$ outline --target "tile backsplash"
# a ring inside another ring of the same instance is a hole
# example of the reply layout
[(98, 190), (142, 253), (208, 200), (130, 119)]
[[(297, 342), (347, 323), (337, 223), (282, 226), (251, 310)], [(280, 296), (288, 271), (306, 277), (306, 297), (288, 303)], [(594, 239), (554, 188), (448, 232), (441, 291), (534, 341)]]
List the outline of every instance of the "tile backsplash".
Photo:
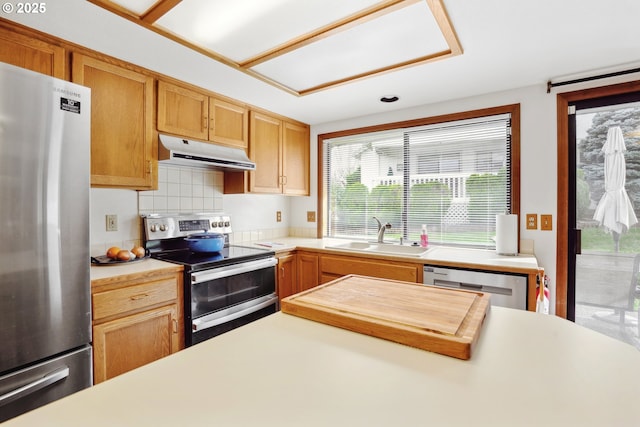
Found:
[[(111, 245), (127, 248), (143, 244), (141, 214), (157, 213), (224, 212), (232, 216), (233, 222), (233, 232), (231, 242), (236, 244), (250, 241), (275, 239), (288, 236), (307, 237), (315, 237), (315, 226), (307, 228), (290, 226), (290, 215), (289, 198), (282, 195), (255, 195), (249, 194), (223, 195), (224, 175), (221, 171), (163, 165), (161, 163), (158, 167), (158, 189), (150, 191), (136, 191), (121, 189), (92, 188), (91, 211), (91, 255), (102, 255)], [(118, 228), (115, 232), (105, 230), (105, 215), (116, 215)], [(282, 212), (283, 222), (276, 222), (276, 211)]]
[(181, 167), (158, 165), (158, 189), (151, 191), (140, 191), (138, 195), (138, 209), (140, 214), (154, 213), (197, 212), (223, 211), (223, 189), (224, 179), (223, 172), (211, 170)]

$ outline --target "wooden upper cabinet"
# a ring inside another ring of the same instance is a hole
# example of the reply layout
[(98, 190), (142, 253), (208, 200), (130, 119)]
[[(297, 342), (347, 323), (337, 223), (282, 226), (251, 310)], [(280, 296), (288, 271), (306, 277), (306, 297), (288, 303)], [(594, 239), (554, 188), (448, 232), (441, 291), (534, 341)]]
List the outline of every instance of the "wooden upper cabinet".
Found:
[(310, 157), (309, 134), (309, 127), (296, 124), (284, 121), (283, 128), (282, 159), (283, 189), (283, 193), (289, 195), (310, 195), (309, 173)]
[(246, 106), (211, 97), (209, 101), (209, 140), (218, 143), (235, 147), (240, 148), (246, 151), (248, 147), (249, 112)]
[(198, 92), (179, 86), (162, 81), (158, 81), (158, 120), (157, 127), (159, 131), (163, 131), (187, 137), (203, 140), (208, 140), (208, 125), (209, 103), (208, 96)]
[(282, 120), (258, 112), (250, 111), (250, 134), (249, 155), (251, 160), (256, 163), (256, 170), (249, 172), (249, 191), (253, 193), (282, 193), (281, 146)]
[(91, 114), (91, 186), (108, 187), (118, 187), (136, 189), (151, 189), (155, 186), (154, 174), (155, 166), (153, 160), (153, 94), (154, 83), (153, 78), (130, 69), (80, 54), (74, 54), (72, 64), (72, 81), (91, 88), (92, 109)]
[(216, 98), (201, 92), (160, 80), (158, 84), (158, 130), (190, 138), (222, 144), (239, 148), (246, 150), (248, 145), (248, 111), (246, 106)]
[(65, 80), (65, 49), (61, 47), (33, 38), (29, 37), (0, 28), (0, 61)]
[(258, 112), (250, 111), (250, 128), (249, 153), (251, 160), (256, 163), (256, 170), (249, 173), (249, 191), (253, 193), (264, 193), (294, 195), (308, 195), (310, 190), (309, 183), (309, 127), (290, 122)]

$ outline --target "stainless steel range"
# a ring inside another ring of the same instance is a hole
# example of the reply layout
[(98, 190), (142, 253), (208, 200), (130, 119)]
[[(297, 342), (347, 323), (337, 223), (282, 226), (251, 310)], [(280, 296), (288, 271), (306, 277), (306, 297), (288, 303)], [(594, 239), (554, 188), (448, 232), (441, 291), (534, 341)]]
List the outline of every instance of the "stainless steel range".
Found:
[[(152, 257), (184, 266), (184, 280), (185, 346), (191, 346), (273, 313), (278, 310), (278, 299), (276, 293), (276, 260), (274, 251), (228, 244), (232, 230), (230, 216), (218, 213), (203, 213), (201, 214), (181, 214), (171, 215), (159, 214), (143, 215), (143, 221), (145, 240), (145, 246), (150, 252)], [(184, 238), (189, 235), (203, 231), (223, 234), (225, 243), (222, 251), (208, 253), (192, 252)]]

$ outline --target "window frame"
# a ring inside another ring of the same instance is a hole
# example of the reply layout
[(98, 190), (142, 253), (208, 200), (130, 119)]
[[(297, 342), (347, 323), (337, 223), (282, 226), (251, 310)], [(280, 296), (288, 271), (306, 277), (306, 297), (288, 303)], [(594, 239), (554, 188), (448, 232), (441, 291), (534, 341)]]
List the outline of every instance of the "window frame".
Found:
[[(511, 156), (510, 160), (511, 176), (511, 213), (520, 216), (520, 159), (521, 155), (520, 142), (520, 104), (510, 104), (501, 106), (480, 109), (403, 121), (369, 126), (321, 134), (317, 135), (317, 180), (318, 184), (317, 201), (318, 217), (316, 237), (323, 238), (326, 225), (326, 218), (328, 210), (324, 175), (324, 157), (325, 141), (333, 138), (412, 127), (445, 123), (496, 115), (511, 114)], [(518, 225), (518, 243), (521, 229)]]

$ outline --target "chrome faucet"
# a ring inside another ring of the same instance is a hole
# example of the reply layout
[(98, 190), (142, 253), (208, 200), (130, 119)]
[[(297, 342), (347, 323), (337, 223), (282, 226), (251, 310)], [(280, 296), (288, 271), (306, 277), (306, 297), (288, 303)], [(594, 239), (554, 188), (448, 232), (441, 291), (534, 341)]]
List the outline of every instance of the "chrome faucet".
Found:
[(388, 221), (387, 223), (383, 225), (377, 217), (373, 216), (373, 219), (375, 219), (377, 223), (378, 227), (377, 242), (380, 243), (384, 243), (384, 234), (386, 229), (390, 229), (392, 227), (390, 223)]

